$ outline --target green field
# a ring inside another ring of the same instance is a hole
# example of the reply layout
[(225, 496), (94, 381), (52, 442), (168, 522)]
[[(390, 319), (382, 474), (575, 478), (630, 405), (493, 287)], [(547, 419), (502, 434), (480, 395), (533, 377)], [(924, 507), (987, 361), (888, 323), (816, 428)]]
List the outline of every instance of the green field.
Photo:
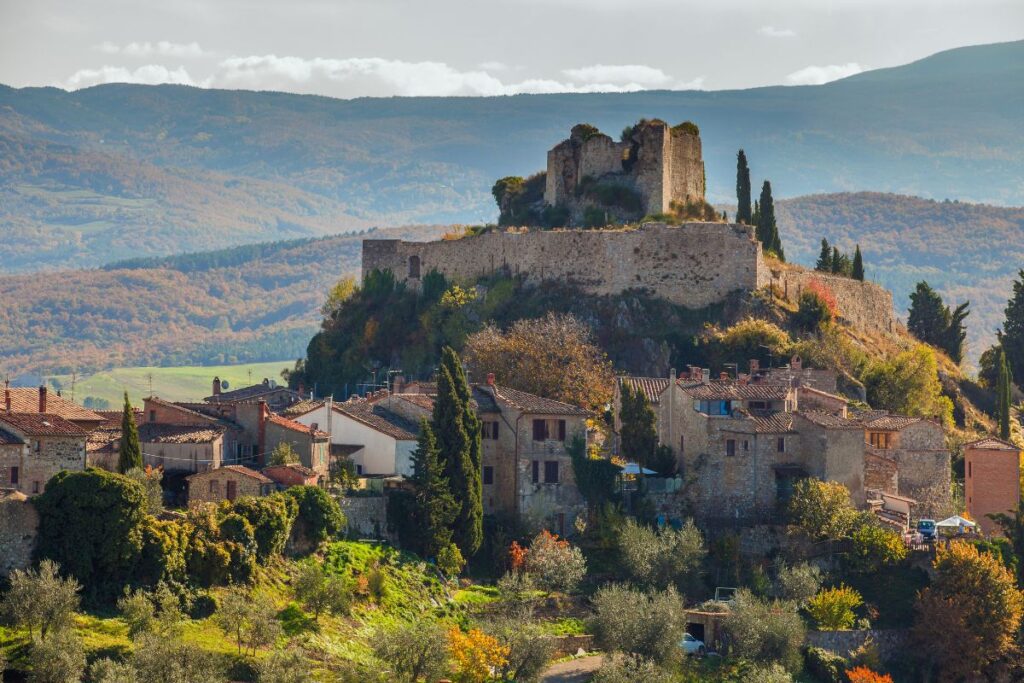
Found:
[[(212, 381), (214, 375), (228, 381), (231, 389), (240, 388), (267, 378), (281, 382), (281, 369), (293, 367), (294, 361), (275, 361), (270, 362), (217, 366), (145, 367), (117, 368), (75, 379), (73, 392), (75, 401), (81, 404), (88, 397), (109, 400), (112, 409), (119, 408), (123, 399), (123, 393), (126, 389), (134, 406), (151, 393), (168, 400), (200, 400), (211, 393)], [(66, 375), (53, 377), (54, 388), (60, 388), (65, 397), (72, 398), (72, 376)]]

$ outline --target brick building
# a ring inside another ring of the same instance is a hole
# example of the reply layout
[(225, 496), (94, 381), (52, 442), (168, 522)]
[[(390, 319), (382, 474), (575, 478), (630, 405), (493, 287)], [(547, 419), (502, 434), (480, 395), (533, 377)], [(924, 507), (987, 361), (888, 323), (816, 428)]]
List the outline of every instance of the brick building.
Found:
[(1021, 466), (1022, 450), (1012, 443), (992, 437), (988, 437), (964, 445), (965, 502), (970, 519), (977, 522), (986, 534), (1001, 533), (1001, 528), (986, 515), (999, 513), (1013, 514), (1020, 505), (1021, 493)]
[(255, 497), (268, 495), (275, 491), (275, 484), (273, 480), (257, 471), (238, 465), (230, 465), (197, 473), (187, 477), (189, 507), (205, 503), (218, 503), (222, 501), (232, 501), (245, 496)]
[(49, 479), (59, 472), (65, 470), (85, 470), (87, 431), (81, 427), (55, 414), (34, 412), (28, 413), (11, 412), (0, 410), (0, 487), (15, 490), (30, 496), (41, 493)]

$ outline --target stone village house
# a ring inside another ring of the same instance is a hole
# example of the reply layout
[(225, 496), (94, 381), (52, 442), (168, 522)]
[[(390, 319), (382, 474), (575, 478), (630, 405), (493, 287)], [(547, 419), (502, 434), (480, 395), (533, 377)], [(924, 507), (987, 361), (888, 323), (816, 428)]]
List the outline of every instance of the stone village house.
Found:
[(644, 393), (656, 414), (659, 442), (673, 449), (683, 482), (681, 498), (697, 518), (708, 520), (752, 520), (769, 518), (788, 498), (797, 479), (809, 476), (845, 484), (857, 506), (895, 505), (905, 507), (909, 499), (920, 516), (943, 514), (950, 510), (950, 457), (941, 425), (930, 420), (889, 414), (879, 411), (849, 412), (846, 399), (821, 387), (832, 388), (818, 376), (814, 387), (800, 383), (800, 360), (795, 357), (783, 382), (778, 373), (761, 373), (752, 362), (752, 374), (733, 379), (724, 375), (712, 380), (709, 371), (693, 368), (671, 378), (620, 377), (614, 397), (616, 420), (624, 383)]
[(188, 503), (190, 507), (206, 503), (218, 503), (222, 501), (233, 501), (244, 496), (258, 497), (268, 495), (276, 490), (274, 480), (255, 470), (239, 465), (229, 465), (207, 470), (186, 477), (188, 488)]
[[(573, 535), (575, 519), (585, 511), (585, 502), (576, 487), (567, 444), (576, 435), (587, 436), (586, 420), (591, 413), (581, 408), (498, 385), (489, 377), (487, 383), (472, 385), (472, 399), (482, 426), (482, 469), (484, 514), (525, 518), (560, 535)], [(335, 444), (357, 446), (350, 456), (363, 475), (407, 476), (412, 473), (411, 455), (415, 449), (419, 420), (431, 417), (434, 395), (425, 393), (392, 393), (381, 391), (365, 399), (355, 398), (343, 403), (334, 403), (331, 431)], [(300, 422), (326, 424), (326, 407), (321, 406), (296, 419)], [(433, 389), (432, 385), (415, 385), (415, 389)]]

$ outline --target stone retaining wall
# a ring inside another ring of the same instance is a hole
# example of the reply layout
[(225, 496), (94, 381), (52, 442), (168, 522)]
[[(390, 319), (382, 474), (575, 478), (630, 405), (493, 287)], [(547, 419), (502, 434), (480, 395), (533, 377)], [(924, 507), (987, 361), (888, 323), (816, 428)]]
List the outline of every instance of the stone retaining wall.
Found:
[(0, 577), (7, 577), (14, 569), (25, 569), (29, 567), (36, 542), (39, 520), (35, 507), (20, 494), (7, 495), (0, 491)]
[(904, 629), (892, 629), (888, 630), (872, 629), (870, 630), (823, 631), (808, 631), (805, 640), (807, 645), (824, 649), (845, 657), (852, 651), (857, 649), (870, 639), (878, 649), (882, 660), (892, 660), (902, 655), (910, 633)]

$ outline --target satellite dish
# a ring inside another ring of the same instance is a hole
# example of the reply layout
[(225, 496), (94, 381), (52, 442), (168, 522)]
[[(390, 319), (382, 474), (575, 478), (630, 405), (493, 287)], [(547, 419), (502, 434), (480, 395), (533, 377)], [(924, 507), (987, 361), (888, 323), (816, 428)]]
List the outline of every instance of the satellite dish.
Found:
[(270, 380), (269, 383), (270, 388), (275, 389), (273, 388), (277, 388), (277, 384), (276, 380)]
[(221, 388), (225, 390), (230, 388), (229, 381), (223, 380), (222, 379), (221, 384)]

